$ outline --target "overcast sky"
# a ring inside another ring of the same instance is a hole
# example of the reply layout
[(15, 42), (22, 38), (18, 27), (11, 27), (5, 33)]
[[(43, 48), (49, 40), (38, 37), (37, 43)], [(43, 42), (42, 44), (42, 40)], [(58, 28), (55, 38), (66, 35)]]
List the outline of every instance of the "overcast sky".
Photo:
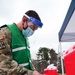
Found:
[[(58, 51), (58, 44), (59, 46), (58, 34), (64, 20), (66, 14), (68, 10), (71, 0), (0, 0), (0, 25), (6, 24), (10, 24), (14, 22), (17, 23), (20, 21), (23, 15), (27, 10), (31, 10), (31, 9), (36, 11), (39, 15), (40, 16), (43, 23), (44, 24), (42, 28), (37, 30), (34, 34), (33, 36), (29, 37), (29, 38), (31, 49), (32, 58), (35, 58), (36, 56), (36, 54), (39, 48), (42, 47), (46, 47), (51, 49), (53, 48), (57, 53)], [(69, 48), (69, 47), (73, 45), (71, 44), (63, 43), (62, 48), (63, 46), (63, 50), (65, 50)]]

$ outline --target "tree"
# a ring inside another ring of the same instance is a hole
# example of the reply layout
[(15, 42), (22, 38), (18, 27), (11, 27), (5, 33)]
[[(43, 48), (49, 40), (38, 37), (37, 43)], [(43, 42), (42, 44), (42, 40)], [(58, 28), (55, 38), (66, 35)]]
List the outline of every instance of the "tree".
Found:
[(57, 65), (57, 53), (53, 50), (55, 49), (51, 49), (49, 53), (50, 53), (51, 56), (50, 63), (52, 63), (56, 65)]
[(54, 49), (50, 49), (45, 47), (40, 47), (37, 54), (35, 55), (37, 55), (38, 65), (37, 63), (38, 67), (37, 70), (41, 73), (43, 73), (44, 69), (47, 68), (48, 65), (51, 64), (55, 64), (53, 65), (57, 66), (57, 54)]
[(37, 55), (37, 59), (38, 63), (37, 64), (38, 66), (37, 71), (40, 71), (38, 72), (43, 73), (45, 68), (49, 65), (48, 62), (49, 60), (50, 62), (50, 57), (49, 53), (50, 49), (45, 47), (40, 47), (38, 53), (35, 55)]
[(49, 53), (50, 49), (45, 47), (40, 47), (38, 53), (35, 55), (37, 55), (37, 59), (42, 60), (46, 60), (46, 61), (50, 60), (50, 54)]

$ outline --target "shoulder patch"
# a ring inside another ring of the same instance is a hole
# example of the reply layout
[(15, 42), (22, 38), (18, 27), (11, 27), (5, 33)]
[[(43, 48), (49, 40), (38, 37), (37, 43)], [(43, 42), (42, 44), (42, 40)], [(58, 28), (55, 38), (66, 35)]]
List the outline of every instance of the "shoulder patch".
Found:
[(0, 40), (3, 40), (4, 38), (1, 34), (0, 36)]

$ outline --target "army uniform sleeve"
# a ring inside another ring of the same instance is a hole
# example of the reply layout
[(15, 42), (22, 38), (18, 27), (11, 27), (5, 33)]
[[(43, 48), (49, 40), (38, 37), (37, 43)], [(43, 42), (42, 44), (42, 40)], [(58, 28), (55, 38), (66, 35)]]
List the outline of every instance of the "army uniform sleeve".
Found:
[(10, 28), (4, 27), (2, 28), (0, 28), (0, 75), (25, 75), (25, 74), (29, 75), (29, 73), (32, 73), (30, 75), (32, 75), (33, 71), (27, 70), (27, 69), (23, 67), (18, 65), (18, 63), (14, 60), (12, 58), (12, 54), (10, 46), (11, 46), (11, 33), (9, 29)]

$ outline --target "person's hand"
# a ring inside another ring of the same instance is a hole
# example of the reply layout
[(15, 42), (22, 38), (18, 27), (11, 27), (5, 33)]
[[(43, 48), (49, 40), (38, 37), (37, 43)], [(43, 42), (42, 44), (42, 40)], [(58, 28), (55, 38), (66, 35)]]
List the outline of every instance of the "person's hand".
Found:
[(41, 75), (38, 71), (34, 70), (33, 73), (33, 75)]

